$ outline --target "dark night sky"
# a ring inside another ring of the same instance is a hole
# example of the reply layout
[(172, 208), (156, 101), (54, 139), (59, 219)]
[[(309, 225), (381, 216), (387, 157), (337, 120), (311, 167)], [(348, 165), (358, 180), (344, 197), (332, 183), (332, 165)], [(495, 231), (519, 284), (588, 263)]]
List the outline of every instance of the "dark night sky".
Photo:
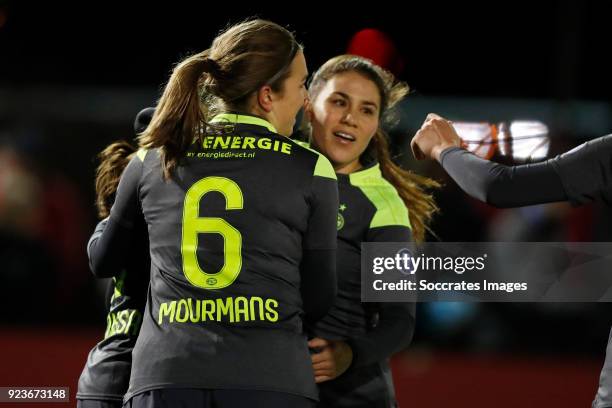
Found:
[(609, 74), (608, 54), (612, 48), (612, 35), (607, 27), (609, 15), (602, 2), (589, 4), (575, 1), (516, 3), (507, 2), (476, 6), (464, 4), (449, 6), (431, 2), (403, 5), (401, 9), (375, 10), (370, 6), (348, 3), (340, 10), (336, 6), (329, 11), (321, 5), (292, 2), (275, 6), (240, 8), (237, 3), (212, 8), (203, 1), (198, 5), (144, 4), (138, 9), (108, 2), (87, 3), (76, 7), (49, 5), (41, 6), (22, 1), (0, 1), (7, 22), (0, 28), (0, 85), (46, 84), (95, 85), (158, 85), (165, 81), (172, 64), (189, 52), (207, 48), (216, 32), (227, 24), (255, 14), (290, 26), (305, 45), (311, 71), (326, 59), (345, 50), (347, 42), (357, 30), (368, 27), (379, 28), (392, 37), (407, 63), (402, 76), (420, 94), (435, 95), (499, 96), (537, 98), (575, 98), (609, 100), (612, 90)]

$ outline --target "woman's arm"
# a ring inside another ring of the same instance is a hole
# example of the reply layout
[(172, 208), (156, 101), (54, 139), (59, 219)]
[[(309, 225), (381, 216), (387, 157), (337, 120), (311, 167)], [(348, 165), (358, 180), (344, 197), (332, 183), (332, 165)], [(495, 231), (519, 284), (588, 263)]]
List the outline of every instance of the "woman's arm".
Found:
[[(315, 375), (315, 381), (319, 383), (333, 379), (341, 375), (350, 367), (358, 367), (367, 365), (387, 359), (410, 344), (414, 333), (416, 304), (411, 302), (386, 302), (378, 304), (377, 317), (375, 326), (366, 333), (362, 335), (350, 338), (345, 341), (323, 339), (319, 337), (309, 340), (309, 347), (318, 351), (311, 356)], [(393, 225), (370, 229), (367, 238), (368, 242), (409, 242), (411, 238), (411, 231), (409, 227), (402, 225)]]
[(515, 207), (568, 200), (560, 178), (550, 160), (545, 162), (515, 166), (507, 166), (485, 160), (463, 149), (456, 147), (452, 147), (443, 151), (440, 156), (440, 162), (444, 169), (463, 190), (471, 196), (494, 206), (504, 208)]
[(411, 145), (416, 158), (431, 158), (439, 161), (447, 172), (465, 192), (478, 199), (498, 207), (514, 207), (569, 200), (576, 205), (600, 199), (609, 201), (612, 194), (612, 134), (585, 143), (570, 151), (545, 162), (515, 166), (505, 166), (482, 159), (460, 148), (460, 139), (450, 122), (431, 113), (413, 139)]
[(142, 161), (136, 155), (130, 162), (123, 173), (117, 191), (116, 198), (109, 217), (105, 225), (97, 225), (102, 228), (96, 231), (90, 240), (88, 246), (88, 251), (90, 267), (96, 277), (110, 277), (115, 275), (125, 264), (132, 246), (134, 235), (135, 223), (142, 215), (138, 198), (138, 188), (142, 171)]
[(336, 262), (338, 195), (337, 182), (330, 164), (326, 162), (329, 167), (329, 173), (335, 178), (313, 176), (310, 199), (310, 214), (308, 222), (308, 228), (303, 241), (303, 256), (300, 268), (301, 276), (301, 292), (306, 320), (311, 324), (323, 317), (333, 304), (337, 293)]

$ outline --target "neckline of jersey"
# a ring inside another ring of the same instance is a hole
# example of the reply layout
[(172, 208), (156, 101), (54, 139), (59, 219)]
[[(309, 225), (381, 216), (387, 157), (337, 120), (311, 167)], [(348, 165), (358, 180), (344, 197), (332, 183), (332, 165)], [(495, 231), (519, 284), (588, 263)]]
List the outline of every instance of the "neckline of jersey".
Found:
[(371, 179), (380, 179), (382, 176), (380, 169), (379, 163), (374, 163), (357, 171), (349, 174), (344, 174), (336, 173), (337, 179), (339, 183), (344, 183), (348, 184), (355, 185), (363, 184), (366, 180)]
[(228, 122), (238, 124), (243, 124), (254, 125), (264, 127), (273, 133), (278, 133), (275, 127), (269, 122), (259, 117), (251, 115), (234, 113), (222, 113), (216, 115), (209, 123), (217, 123)]

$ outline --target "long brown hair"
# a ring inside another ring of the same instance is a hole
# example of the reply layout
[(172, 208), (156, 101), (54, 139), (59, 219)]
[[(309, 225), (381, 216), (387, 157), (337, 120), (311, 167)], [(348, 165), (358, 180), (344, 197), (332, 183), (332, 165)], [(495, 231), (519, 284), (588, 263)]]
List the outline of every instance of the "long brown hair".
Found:
[(180, 158), (194, 140), (215, 127), (207, 122), (216, 111), (246, 111), (251, 96), (262, 86), (267, 84), (276, 92), (282, 92), (283, 81), (290, 75), (290, 65), (301, 46), (296, 42), (293, 33), (270, 21), (255, 19), (232, 26), (216, 37), (212, 44), (211, 48), (190, 56), (176, 65), (158, 103), (151, 123), (139, 138), (139, 145), (144, 148), (160, 148), (163, 172), (166, 179), (170, 177)]
[(393, 112), (391, 108), (408, 94), (409, 88), (405, 82), (399, 81), (389, 72), (365, 58), (352, 55), (340, 55), (329, 60), (314, 73), (309, 88), (310, 98), (314, 100), (327, 81), (337, 74), (348, 72), (356, 72), (375, 83), (380, 93), (381, 104), (379, 126), (363, 156), (372, 151), (380, 166), (383, 177), (393, 185), (406, 206), (408, 210), (414, 238), (418, 242), (423, 242), (428, 225), (433, 215), (438, 209), (433, 197), (426, 189), (441, 187), (439, 183), (433, 180), (403, 169), (394, 163), (390, 154), (386, 135), (381, 126), (384, 123), (392, 121)]
[(98, 156), (100, 163), (96, 171), (95, 187), (96, 193), (96, 204), (99, 216), (102, 218), (109, 216), (121, 175), (123, 171), (130, 161), (136, 151), (135, 147), (126, 141), (117, 141), (106, 147)]

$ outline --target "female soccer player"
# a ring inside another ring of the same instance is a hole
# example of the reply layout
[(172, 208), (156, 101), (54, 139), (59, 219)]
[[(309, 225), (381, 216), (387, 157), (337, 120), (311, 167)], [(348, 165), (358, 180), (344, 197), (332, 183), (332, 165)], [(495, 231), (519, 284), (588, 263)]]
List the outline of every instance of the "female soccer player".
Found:
[(385, 134), (381, 127), (394, 104), (408, 93), (408, 85), (398, 81), (388, 72), (361, 57), (344, 55), (333, 58), (324, 64), (314, 75), (309, 89), (311, 101), (306, 110), (312, 129), (311, 146), (330, 159), (338, 178), (340, 203), (338, 219), (338, 243), (337, 266), (339, 295), (332, 309), (312, 330), (315, 337), (308, 343), (314, 352), (312, 359), (316, 380), (319, 384), (321, 407), (395, 407), (395, 398), (388, 361), (391, 355), (407, 346), (412, 338), (415, 320), (415, 303), (391, 303), (371, 304), (361, 303), (360, 251), (362, 242), (408, 242), (413, 238), (422, 242), (428, 221), (437, 209), (432, 197), (424, 192), (424, 188), (436, 187), (437, 183), (401, 169), (391, 161)]
[[(128, 388), (132, 357), (131, 354), (139, 332), (146, 301), (146, 293), (149, 282), (150, 260), (146, 226), (143, 221), (139, 223), (140, 230), (133, 250), (129, 255), (126, 267), (115, 275), (112, 280), (109, 312), (107, 318), (107, 327), (104, 338), (90, 352), (79, 380), (77, 395), (77, 407), (82, 408), (121, 408), (123, 397)], [(105, 148), (99, 155), (100, 162), (96, 174), (96, 202), (99, 216), (103, 219), (98, 225), (90, 240), (92, 242), (98, 239), (105, 227), (116, 192), (121, 174), (135, 153), (137, 149), (128, 142), (123, 141), (113, 143)], [(143, 132), (153, 113), (154, 108), (147, 108), (139, 113), (135, 122), (135, 133)]]
[[(461, 141), (451, 123), (438, 115), (430, 114), (413, 139), (411, 145), (416, 159), (428, 158), (437, 160), (464, 191), (473, 197), (497, 207), (507, 208), (561, 201), (569, 201), (576, 206), (596, 200), (602, 200), (609, 204), (612, 200), (612, 135), (603, 136), (585, 143), (568, 152), (543, 162), (516, 166), (505, 166), (482, 159), (461, 148)], [(599, 387), (593, 404), (593, 408), (603, 408), (612, 407), (612, 330), (611, 330), (606, 353), (606, 358), (600, 377)]]
[(328, 160), (288, 139), (298, 110), (304, 105), (307, 70), (302, 50), (289, 31), (269, 21), (253, 20), (229, 28), (215, 39), (210, 49), (187, 58), (176, 67), (159, 102), (150, 124), (140, 138), (141, 148), (123, 173), (111, 213), (101, 237), (90, 246), (90, 264), (95, 275), (106, 276), (119, 269), (137, 234), (133, 226), (144, 216), (150, 237), (151, 281), (142, 327), (134, 349), (130, 384), (125, 400), (127, 407), (243, 407), (310, 407), (317, 396), (305, 335), (302, 329), (302, 316), (313, 322), (326, 312), (336, 295), (335, 257), (338, 198), (335, 174)]

